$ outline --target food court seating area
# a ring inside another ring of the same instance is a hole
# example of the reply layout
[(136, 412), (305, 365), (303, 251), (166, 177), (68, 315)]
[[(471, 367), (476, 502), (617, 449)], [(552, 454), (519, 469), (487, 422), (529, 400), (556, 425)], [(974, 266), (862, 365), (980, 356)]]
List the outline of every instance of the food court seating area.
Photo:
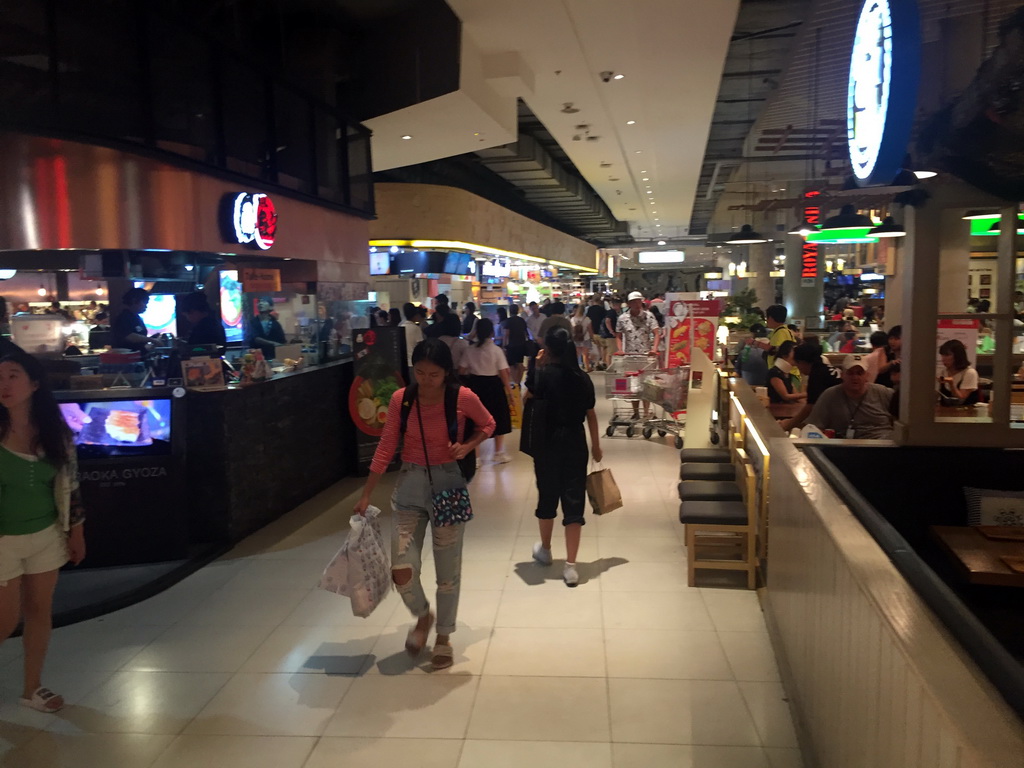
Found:
[(804, 449), (806, 454), (832, 485), (894, 564), (1014, 707), (1024, 714), (1024, 602), (1021, 598), (1021, 587), (971, 583), (952, 553), (939, 542), (934, 526), (968, 526), (968, 507), (964, 487), (1024, 493), (1024, 451), (996, 449), (844, 446), (825, 443)]

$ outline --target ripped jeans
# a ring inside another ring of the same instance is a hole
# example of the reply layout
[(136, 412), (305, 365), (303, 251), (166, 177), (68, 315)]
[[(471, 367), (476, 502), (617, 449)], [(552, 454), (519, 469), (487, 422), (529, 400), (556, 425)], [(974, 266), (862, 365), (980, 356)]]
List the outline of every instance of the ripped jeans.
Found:
[[(425, 467), (405, 462), (402, 467), (401, 475), (391, 499), (393, 512), (392, 549), (392, 573), (398, 592), (413, 615), (418, 618), (428, 613), (430, 607), (421, 582), (422, 561), (421, 556), (427, 527), (430, 523), (431, 491)], [(455, 631), (460, 590), (463, 537), (465, 525), (456, 525), (432, 528), (432, 540), (437, 582), (437, 635), (447, 635)], [(457, 463), (431, 466), (435, 491), (464, 486), (465, 482)], [(397, 583), (403, 571), (411, 577), (403, 583)]]

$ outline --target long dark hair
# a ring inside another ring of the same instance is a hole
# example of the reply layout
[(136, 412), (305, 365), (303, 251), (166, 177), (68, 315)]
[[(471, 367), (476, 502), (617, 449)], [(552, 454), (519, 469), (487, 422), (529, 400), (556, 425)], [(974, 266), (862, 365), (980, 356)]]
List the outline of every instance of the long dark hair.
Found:
[(953, 358), (952, 370), (959, 371), (966, 370), (970, 365), (965, 346), (959, 339), (949, 339), (939, 347), (939, 355), (950, 354)]
[[(27, 354), (13, 354), (0, 358), (0, 363), (13, 363), (22, 367), (28, 377), (37, 387), (31, 398), (31, 408), (30, 415), (38, 434), (32, 450), (43, 449), (46, 460), (59, 469), (69, 462), (68, 442), (71, 433), (62, 415), (58, 404), (48, 384), (45, 371), (39, 361)], [(5, 439), (9, 432), (11, 425), (10, 413), (6, 407), (0, 404), (0, 440)]]
[(482, 318), (477, 321), (475, 327), (476, 339), (475, 343), (480, 348), (487, 340), (493, 336), (494, 328), (493, 322), (487, 318)]

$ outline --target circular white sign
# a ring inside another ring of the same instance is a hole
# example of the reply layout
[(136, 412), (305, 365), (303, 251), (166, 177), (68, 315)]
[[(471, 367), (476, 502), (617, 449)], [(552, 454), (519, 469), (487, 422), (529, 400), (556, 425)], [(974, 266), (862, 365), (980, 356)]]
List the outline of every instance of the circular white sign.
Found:
[(892, 18), (889, 0), (866, 0), (861, 10), (855, 36), (849, 76), (847, 114), (849, 152), (855, 176), (862, 181), (869, 179), (874, 171), (883, 142), (892, 82)]

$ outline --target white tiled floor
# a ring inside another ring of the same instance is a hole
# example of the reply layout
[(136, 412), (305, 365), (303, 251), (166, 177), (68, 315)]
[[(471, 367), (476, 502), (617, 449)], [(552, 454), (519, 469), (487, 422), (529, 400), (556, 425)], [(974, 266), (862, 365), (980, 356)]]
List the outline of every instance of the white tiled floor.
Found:
[[(0, 649), (0, 764), (8, 767), (305, 768), (408, 764), (429, 768), (502, 768), (506, 766), (616, 768), (799, 768), (801, 763), (783, 691), (755, 593), (739, 590), (688, 587), (675, 490), (679, 454), (667, 441), (618, 438), (604, 440), (607, 457), (628, 504), (606, 518), (588, 517), (580, 558), (581, 585), (570, 591), (560, 580), (564, 544), (556, 538), (555, 565), (544, 569), (529, 558), (536, 533), (532, 464), (520, 453), (510, 465), (482, 468), (471, 489), (477, 516), (467, 530), (459, 629), (453, 637), (456, 665), (446, 672), (430, 673), (426, 656), (413, 663), (402, 650), (410, 617), (395, 593), (368, 619), (353, 618), (346, 600), (314, 589), (319, 573), (342, 542), (358, 481), (345, 481), (251, 537), (224, 558), (148, 602), (55, 632), (45, 683), (66, 695), (70, 706), (54, 717), (17, 707), (21, 658), (14, 640)], [(391, 482), (384, 482), (376, 500), (385, 505)], [(426, 554), (425, 583), (433, 579), (433, 562)]]

